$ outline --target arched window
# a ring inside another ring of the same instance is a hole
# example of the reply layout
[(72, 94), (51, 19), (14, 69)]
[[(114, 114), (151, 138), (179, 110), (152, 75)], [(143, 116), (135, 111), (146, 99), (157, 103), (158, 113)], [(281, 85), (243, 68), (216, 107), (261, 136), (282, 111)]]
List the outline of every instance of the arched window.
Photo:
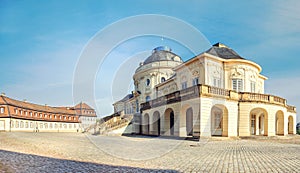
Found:
[(146, 96), (146, 102), (149, 102), (151, 98), (150, 96)]
[(146, 86), (149, 86), (150, 84), (150, 79), (147, 79), (146, 82)]
[(162, 77), (161, 80), (161, 82), (165, 82), (166, 81), (165, 77)]

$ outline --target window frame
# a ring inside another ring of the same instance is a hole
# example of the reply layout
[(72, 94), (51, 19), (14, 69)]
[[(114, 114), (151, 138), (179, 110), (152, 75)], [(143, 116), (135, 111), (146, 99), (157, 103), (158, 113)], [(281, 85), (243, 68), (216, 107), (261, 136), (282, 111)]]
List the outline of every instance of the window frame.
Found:
[(186, 89), (187, 87), (187, 81), (181, 83), (181, 87), (182, 89)]
[(3, 107), (0, 108), (0, 113), (3, 114), (5, 113), (5, 108)]
[(243, 92), (244, 90), (244, 83), (243, 79), (238, 78), (234, 78), (233, 80), (232, 78), (232, 90), (236, 91), (237, 92)]
[(251, 81), (250, 84), (250, 91), (253, 93), (257, 92), (256, 91), (256, 82), (255, 81)]
[(146, 80), (146, 86), (150, 86), (151, 82), (151, 81), (148, 77)]
[(195, 86), (199, 84), (199, 77), (197, 77), (193, 79), (193, 86)]

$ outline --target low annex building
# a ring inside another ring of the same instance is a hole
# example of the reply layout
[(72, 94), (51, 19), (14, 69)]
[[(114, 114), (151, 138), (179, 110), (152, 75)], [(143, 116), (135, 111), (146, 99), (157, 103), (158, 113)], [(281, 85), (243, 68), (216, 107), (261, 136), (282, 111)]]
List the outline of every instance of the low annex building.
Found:
[(26, 101), (19, 101), (8, 97), (3, 94), (0, 97), (0, 131), (17, 131), (40, 132), (77, 132), (82, 131), (90, 125), (96, 123), (96, 112), (89, 106), (85, 103), (80, 103), (73, 107), (53, 107), (46, 105), (41, 105), (30, 103)]
[(276, 96), (264, 93), (264, 83), (268, 78), (261, 74), (262, 68), (257, 64), (238, 55), (235, 51), (223, 44), (217, 43), (206, 51), (184, 62), (179, 56), (172, 52), (170, 48), (162, 46), (154, 49), (151, 55), (137, 68), (133, 77), (135, 88), (130, 98), (119, 101), (113, 104), (116, 111), (124, 111), (134, 115), (134, 125), (133, 132), (148, 135), (178, 136), (182, 137), (193, 136), (239, 136), (262, 135), (268, 136), (296, 134), (296, 108), (287, 104), (286, 99)]

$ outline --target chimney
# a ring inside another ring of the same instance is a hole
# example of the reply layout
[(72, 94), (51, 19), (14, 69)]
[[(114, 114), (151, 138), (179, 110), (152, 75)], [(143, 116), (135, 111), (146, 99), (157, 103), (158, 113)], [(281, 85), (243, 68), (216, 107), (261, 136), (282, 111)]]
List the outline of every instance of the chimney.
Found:
[(5, 96), (7, 95), (3, 92), (2, 91), (1, 96)]
[(23, 102), (27, 103), (27, 99), (24, 99)]

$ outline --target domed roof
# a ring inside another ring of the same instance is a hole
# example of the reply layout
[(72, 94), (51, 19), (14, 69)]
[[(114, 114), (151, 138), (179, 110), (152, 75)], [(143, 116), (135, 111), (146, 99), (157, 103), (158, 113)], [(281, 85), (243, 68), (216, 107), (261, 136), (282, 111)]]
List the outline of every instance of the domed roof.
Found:
[(146, 64), (159, 61), (170, 61), (183, 62), (181, 58), (177, 55), (172, 52), (171, 53), (171, 48), (170, 48), (166, 46), (161, 46), (154, 49), (153, 48), (152, 54), (145, 60), (143, 64)]

